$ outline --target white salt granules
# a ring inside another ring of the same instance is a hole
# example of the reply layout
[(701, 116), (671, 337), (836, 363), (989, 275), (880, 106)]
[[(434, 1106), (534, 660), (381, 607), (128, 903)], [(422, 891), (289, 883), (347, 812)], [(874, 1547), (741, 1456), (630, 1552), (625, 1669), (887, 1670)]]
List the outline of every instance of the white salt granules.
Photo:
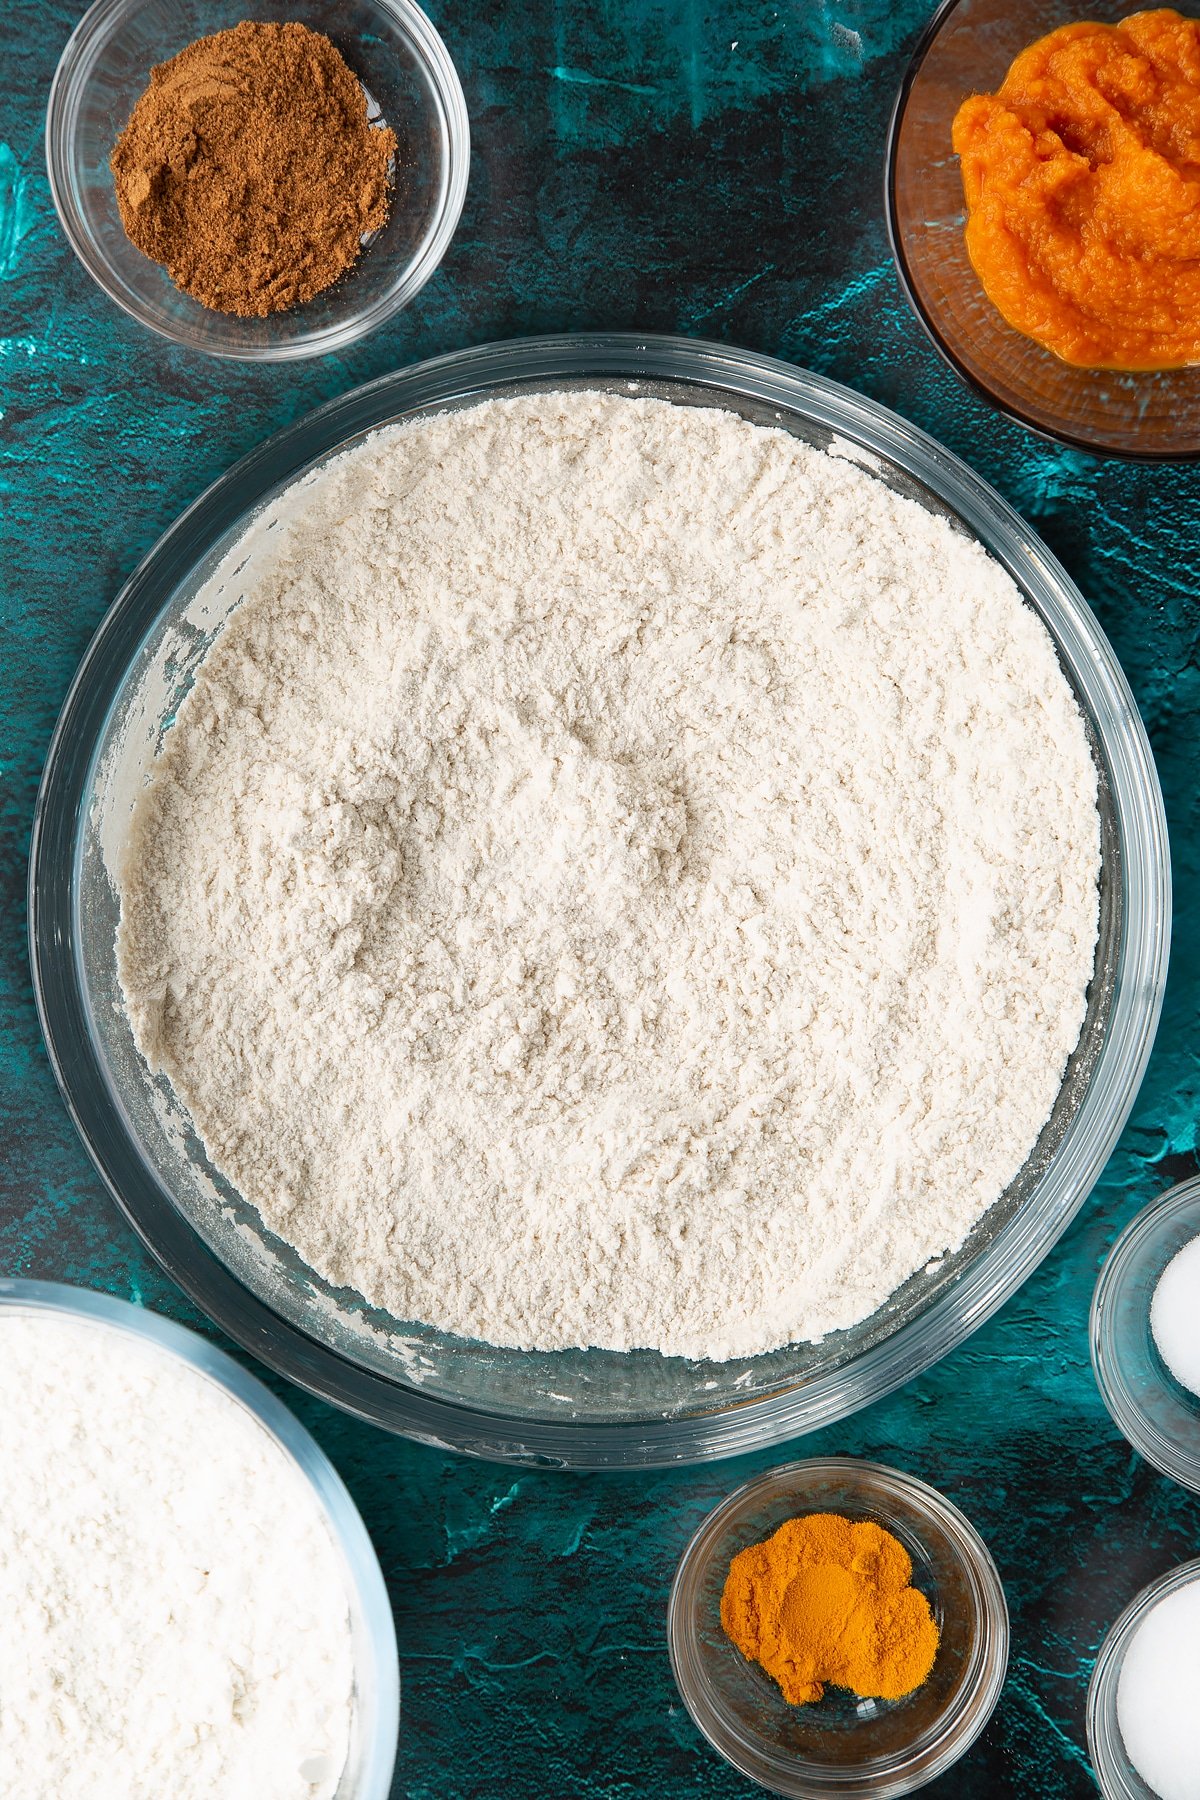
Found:
[(1125, 1751), (1141, 1778), (1160, 1800), (1200, 1800), (1200, 1731), (1197, 1727), (1196, 1697), (1200, 1690), (1200, 1581), (1192, 1581), (1160, 1600), (1145, 1617), (1127, 1648), (1118, 1681), (1117, 1704), (1118, 1723)]
[(1152, 1334), (1160, 1355), (1175, 1379), (1194, 1394), (1200, 1397), (1200, 1236), (1184, 1246), (1169, 1262), (1158, 1281), (1152, 1298), (1150, 1315)]
[(120, 971), (129, 1017), (148, 1066), (169, 1076), (218, 1167), (312, 1268), (394, 1314), (507, 1346), (648, 1346), (683, 1355), (747, 1355), (863, 1320), (909, 1275), (959, 1243), (1020, 1169), (1050, 1112), (1084, 1016), (1098, 921), (1096, 779), (1082, 720), (1044, 627), (981, 547), (855, 466), (720, 411), (578, 392), (492, 402), (381, 432), (305, 483), (268, 568), (238, 575), (248, 594), (204, 662), (137, 805), (121, 873)]
[(123, 1331), (54, 1314), (0, 1309), (0, 1791), (10, 1800), (324, 1800), (335, 1793), (348, 1751), (353, 1677), (348, 1603), (336, 1548), (300, 1473), (252, 1416), (203, 1375)]

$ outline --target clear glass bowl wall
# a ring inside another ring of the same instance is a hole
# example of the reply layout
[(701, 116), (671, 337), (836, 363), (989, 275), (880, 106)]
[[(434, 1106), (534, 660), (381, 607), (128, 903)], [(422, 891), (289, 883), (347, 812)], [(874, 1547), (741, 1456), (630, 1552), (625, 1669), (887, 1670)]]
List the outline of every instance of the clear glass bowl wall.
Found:
[[(911, 1378), (959, 1342), (1016, 1289), (1065, 1228), (1108, 1159), (1141, 1079), (1160, 1006), (1170, 919), (1169, 861), (1161, 798), (1144, 730), (1112, 651), (1069, 578), (1014, 512), (964, 465), (893, 414), (825, 380), (746, 352), (677, 339), (597, 335), (483, 346), (386, 377), (321, 409), (238, 464), (183, 514), (132, 578), (100, 628), (75, 679), (51, 747), (37, 809), (31, 863), (31, 941), (37, 999), (57, 1076), (94, 1162), (142, 1238), (195, 1301), (229, 1333), (287, 1376), (353, 1411), (419, 1439), (505, 1460), (574, 1466), (661, 1464), (735, 1454), (842, 1417)], [(498, 395), (575, 385), (630, 390), (684, 404), (716, 405), (869, 460), (882, 479), (980, 539), (1008, 570), (1048, 626), (1087, 721), (1099, 776), (1103, 838), (1101, 932), (1086, 1024), (1054, 1111), (1024, 1169), (956, 1254), (908, 1281), (875, 1315), (854, 1329), (754, 1358), (719, 1363), (665, 1358), (654, 1352), (523, 1352), (492, 1347), (384, 1316), (316, 1278), (210, 1165), (167, 1085), (148, 1076), (120, 1007), (114, 950), (118, 908), (104, 857), (120, 843), (132, 798), (216, 629), (241, 596), (247, 549), (228, 555), (254, 521), (259, 542), (296, 476), (385, 423)]]

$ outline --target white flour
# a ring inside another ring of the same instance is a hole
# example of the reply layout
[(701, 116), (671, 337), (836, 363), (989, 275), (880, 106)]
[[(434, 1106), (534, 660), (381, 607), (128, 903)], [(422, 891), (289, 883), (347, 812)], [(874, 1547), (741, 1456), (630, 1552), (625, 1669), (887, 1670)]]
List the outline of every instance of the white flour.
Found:
[(335, 1792), (348, 1750), (353, 1676), (347, 1600), (336, 1551), (301, 1477), (252, 1417), (204, 1377), (118, 1330), (45, 1313), (0, 1310), (0, 1791), (9, 1800), (327, 1800)]
[(1043, 626), (980, 547), (851, 465), (723, 413), (588, 393), (500, 401), (376, 435), (310, 483), (296, 521), (206, 660), (137, 807), (122, 875), (121, 977), (138, 1046), (175, 1084), (217, 1165), (315, 1270), (396, 1314), (505, 1345), (644, 1347), (715, 1358), (756, 1352), (858, 1322), (928, 1260), (956, 1245), (1020, 1169), (1049, 1113), (1082, 1023), (1098, 925), (1096, 779), (1081, 719)]

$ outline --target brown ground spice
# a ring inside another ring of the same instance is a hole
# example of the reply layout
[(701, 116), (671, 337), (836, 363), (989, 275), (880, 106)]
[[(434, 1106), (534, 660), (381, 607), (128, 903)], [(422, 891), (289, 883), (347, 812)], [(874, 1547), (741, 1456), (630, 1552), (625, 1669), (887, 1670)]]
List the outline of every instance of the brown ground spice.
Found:
[(298, 23), (244, 23), (197, 40), (170, 60), (156, 66), (110, 158), (122, 220), (131, 242), (166, 268), (176, 285), (212, 309), (244, 316), (263, 316), (301, 304), (326, 288), (356, 260), (363, 236), (383, 226), (389, 207), (388, 165), (397, 148), (394, 131), (369, 127), (363, 89), (330, 39)]

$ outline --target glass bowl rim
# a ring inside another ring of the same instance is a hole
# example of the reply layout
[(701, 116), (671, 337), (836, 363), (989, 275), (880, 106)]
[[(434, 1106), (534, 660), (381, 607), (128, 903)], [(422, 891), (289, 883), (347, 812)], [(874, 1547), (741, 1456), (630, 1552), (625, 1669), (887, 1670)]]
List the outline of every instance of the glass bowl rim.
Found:
[(191, 1328), (164, 1315), (109, 1294), (59, 1281), (0, 1276), (0, 1309), (56, 1313), (125, 1333), (195, 1370), (239, 1403), (257, 1422), (297, 1470), (340, 1553), (346, 1581), (352, 1585), (371, 1658), (371, 1679), (377, 1697), (368, 1716), (360, 1716), (365, 1740), (361, 1783), (350, 1800), (387, 1800), (396, 1759), (400, 1712), (399, 1658), (392, 1609), (378, 1558), (362, 1517), (331, 1460), (286, 1405), (229, 1354)]
[(1043, 441), (1076, 450), (1098, 460), (1106, 458), (1144, 464), (1185, 463), (1200, 460), (1200, 447), (1182, 450), (1108, 446), (1035, 420), (1015, 405), (1001, 399), (984, 380), (963, 364), (918, 293), (912, 275), (896, 210), (896, 172), (899, 138), (913, 89), (929, 53), (951, 15), (971, 0), (941, 0), (923, 26), (904, 70), (888, 121), (883, 166), (883, 210), (893, 263), (902, 294), (931, 347), (960, 382), (994, 410)]
[[(1104, 1800), (1139, 1800), (1151, 1790), (1139, 1775), (1140, 1788), (1133, 1788), (1126, 1779), (1126, 1768), (1131, 1766), (1120, 1735), (1116, 1709), (1120, 1676), (1126, 1651), (1136, 1630), (1160, 1599), (1200, 1579), (1200, 1557), (1174, 1567), (1142, 1588), (1126, 1605), (1102, 1641), (1090, 1676), (1086, 1698), (1086, 1734), (1091, 1764)], [(1117, 1744), (1124, 1763), (1117, 1760)]]
[(1115, 1304), (1147, 1240), (1155, 1230), (1187, 1211), (1195, 1212), (1196, 1232), (1200, 1236), (1200, 1174), (1175, 1185), (1141, 1210), (1118, 1235), (1104, 1262), (1094, 1288), (1089, 1320), (1089, 1344), (1094, 1377), (1103, 1401), (1115, 1425), (1132, 1447), (1153, 1467), (1193, 1493), (1200, 1493), (1200, 1453), (1190, 1453), (1158, 1431), (1138, 1404), (1124, 1379), (1120, 1358), (1115, 1349)]
[[(973, 1524), (952, 1501), (919, 1477), (874, 1461), (845, 1456), (807, 1458), (771, 1468), (741, 1484), (713, 1508), (690, 1538), (677, 1566), (668, 1601), (667, 1630), (670, 1661), (677, 1688), (693, 1723), (715, 1750), (742, 1773), (772, 1790), (802, 1800), (821, 1794), (871, 1795), (872, 1800), (889, 1800), (935, 1779), (956, 1762), (983, 1732), (998, 1702), (1006, 1679), (1010, 1640), (1010, 1621), (1005, 1593), (992, 1554)], [(695, 1652), (693, 1627), (699, 1582), (728, 1524), (753, 1513), (761, 1500), (794, 1496), (798, 1506), (822, 1511), (822, 1488), (835, 1482), (859, 1489), (867, 1506), (876, 1497), (908, 1500), (925, 1519), (934, 1520), (954, 1546), (971, 1589), (976, 1609), (976, 1634), (969, 1685), (941, 1720), (941, 1741), (933, 1751), (927, 1741), (895, 1754), (886, 1768), (842, 1769), (815, 1760), (802, 1762), (743, 1731), (710, 1700), (702, 1659)], [(920, 1750), (923, 1756), (920, 1775), (912, 1780), (911, 1758)]]
[(97, 57), (110, 35), (148, 0), (95, 0), (73, 29), (56, 65), (47, 100), (44, 149), (50, 192), (60, 225), (82, 267), (113, 303), (144, 328), (184, 349), (230, 361), (254, 363), (294, 361), (342, 350), (361, 339), (409, 304), (436, 272), (454, 236), (465, 203), (471, 160), (470, 122), (460, 78), (443, 38), (415, 0), (368, 0), (369, 4), (392, 16), (409, 36), (445, 116), (447, 133), (446, 192), (433, 219), (436, 225), (416, 257), (404, 265), (387, 292), (342, 322), (262, 345), (225, 344), (194, 338), (145, 310), (111, 274), (109, 261), (100, 251), (75, 199), (70, 153), (78, 114)]
[[(1081, 1206), (1117, 1139), (1148, 1059), (1162, 998), (1170, 923), (1170, 865), (1163, 804), (1145, 731), (1115, 656), (1073, 582), (1015, 512), (972, 470), (896, 414), (831, 381), (758, 354), (700, 340), (621, 333), (595, 333), (506, 341), (451, 353), (379, 378), (320, 407), (243, 457), (177, 518), (124, 585), (82, 657), (51, 740), (34, 815), (29, 868), (29, 934), (35, 997), (52, 1067), (86, 1150), (124, 1214), (169, 1274), (229, 1335), (282, 1374), (348, 1410), (434, 1445), (506, 1461), (565, 1467), (662, 1466), (731, 1456), (844, 1417), (917, 1375), (983, 1323), (1035, 1267)], [(841, 1369), (714, 1412), (613, 1421), (516, 1418), (428, 1394), (377, 1374), (300, 1332), (237, 1280), (157, 1191), (136, 1192), (141, 1171), (109, 1143), (114, 1120), (89, 1083), (86, 1017), (73, 963), (75, 851), (91, 751), (145, 629), (214, 538), (279, 482), (387, 420), (459, 397), (484, 398), (502, 382), (664, 380), (781, 406), (895, 464), (941, 498), (1008, 568), (1056, 637), (1076, 646), (1069, 664), (1104, 746), (1122, 838), (1122, 875), (1127, 897), (1111, 1013), (1085, 1095), (1034, 1194), (943, 1297)]]

